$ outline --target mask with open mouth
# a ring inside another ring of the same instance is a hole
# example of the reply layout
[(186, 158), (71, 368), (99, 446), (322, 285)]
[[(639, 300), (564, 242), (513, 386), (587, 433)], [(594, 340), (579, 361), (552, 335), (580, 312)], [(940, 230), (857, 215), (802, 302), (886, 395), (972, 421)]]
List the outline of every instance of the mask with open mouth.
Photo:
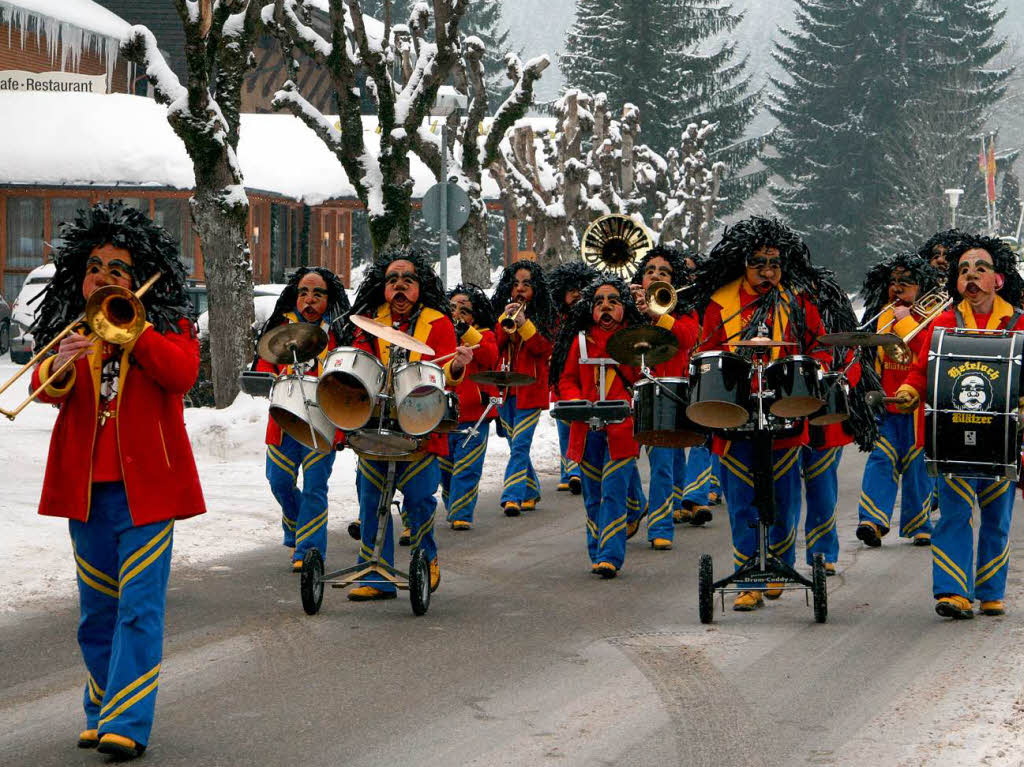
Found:
[(619, 327), (622, 323), (624, 315), (624, 307), (618, 289), (613, 285), (605, 284), (598, 287), (594, 296), (592, 316), (595, 324), (603, 330), (613, 330)]

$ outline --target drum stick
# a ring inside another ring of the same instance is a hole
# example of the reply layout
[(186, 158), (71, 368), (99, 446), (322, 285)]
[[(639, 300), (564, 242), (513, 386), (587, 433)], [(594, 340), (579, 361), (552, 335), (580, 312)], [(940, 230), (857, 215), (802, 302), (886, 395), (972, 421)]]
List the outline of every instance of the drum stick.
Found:
[(873, 407), (883, 404), (897, 404), (903, 402), (908, 402), (911, 398), (908, 396), (903, 397), (897, 396), (885, 396), (883, 392), (879, 391), (870, 391), (865, 394), (865, 401), (868, 405)]
[[(436, 358), (428, 361), (435, 364), (446, 360), (455, 356), (457, 352), (453, 352)], [(466, 348), (471, 349), (477, 349), (480, 345), (479, 343)]]

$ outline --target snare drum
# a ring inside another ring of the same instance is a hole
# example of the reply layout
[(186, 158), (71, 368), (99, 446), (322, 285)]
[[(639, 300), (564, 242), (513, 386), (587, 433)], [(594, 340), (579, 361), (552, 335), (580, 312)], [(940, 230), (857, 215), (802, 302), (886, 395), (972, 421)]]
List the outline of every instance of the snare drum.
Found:
[(283, 431), (302, 444), (323, 453), (327, 453), (333, 450), (334, 426), (316, 403), (317, 378), (313, 376), (300, 376), (292, 374), (278, 377), (270, 391), (270, 415)]
[(401, 432), (393, 419), (386, 418), (382, 420), (378, 414), (373, 416), (365, 428), (346, 433), (346, 442), (358, 455), (369, 458), (401, 461), (407, 460), (419, 451), (422, 440)]
[(397, 369), (393, 379), (397, 420), (402, 431), (415, 436), (422, 436), (436, 429), (445, 416), (447, 401), (445, 395), (445, 378), (443, 368), (428, 362), (414, 362), (403, 365)]
[(710, 428), (736, 428), (746, 423), (750, 416), (750, 386), (751, 364), (747, 359), (735, 353), (724, 351), (698, 353), (692, 357), (690, 365), (690, 403), (686, 409), (686, 416), (698, 425)]
[(774, 392), (770, 413), (782, 418), (798, 418), (810, 416), (820, 409), (825, 403), (825, 394), (822, 378), (822, 370), (818, 359), (804, 355), (794, 355), (773, 361), (764, 368), (765, 389)]
[(689, 401), (689, 382), (686, 378), (673, 377), (669, 378), (659, 378), (657, 383), (650, 380), (639, 380), (633, 387), (633, 410), (634, 436), (638, 443), (658, 447), (684, 448), (703, 444), (706, 438), (705, 429), (693, 422), (686, 416), (686, 408)]
[(344, 430), (360, 429), (369, 422), (386, 377), (386, 369), (377, 358), (363, 350), (347, 347), (340, 347), (333, 350), (326, 356), (321, 377), (316, 392), (317, 401), (324, 413), (335, 425)]
[(1020, 395), (1022, 356), (1024, 352), (1024, 335), (1008, 332), (982, 333), (960, 329), (935, 328), (928, 362), (928, 386), (925, 409), (925, 446), (926, 466), (931, 474), (952, 474), (968, 477), (994, 477), (1016, 481), (1020, 475), (1021, 437), (1017, 408)]
[(446, 403), (445, 414), (436, 430), (437, 432), (446, 433), (454, 431), (458, 428), (460, 417), (459, 397), (453, 392), (449, 391), (445, 393), (446, 397)]
[(846, 421), (849, 417), (849, 384), (844, 374), (840, 372), (830, 372), (823, 375), (823, 382), (825, 397), (825, 404), (809, 418), (809, 424), (813, 426), (825, 426)]

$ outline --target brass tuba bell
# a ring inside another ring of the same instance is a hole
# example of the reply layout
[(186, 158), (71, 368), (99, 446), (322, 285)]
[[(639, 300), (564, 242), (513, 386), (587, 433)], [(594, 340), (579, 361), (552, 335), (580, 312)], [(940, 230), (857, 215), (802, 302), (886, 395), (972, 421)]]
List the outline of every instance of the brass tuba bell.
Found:
[(619, 214), (609, 214), (600, 217), (591, 223), (584, 232), (581, 243), (581, 256), (583, 261), (599, 271), (610, 272), (627, 280), (631, 278), (639, 261), (655, 245), (647, 229), (627, 216)]

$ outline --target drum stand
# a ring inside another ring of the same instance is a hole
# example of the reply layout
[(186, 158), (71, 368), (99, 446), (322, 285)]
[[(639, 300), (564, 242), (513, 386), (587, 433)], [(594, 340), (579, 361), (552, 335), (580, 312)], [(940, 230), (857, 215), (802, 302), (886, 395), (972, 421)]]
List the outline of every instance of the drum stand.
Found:
[(753, 435), (753, 472), (755, 503), (758, 509), (757, 532), (757, 551), (741, 567), (725, 578), (713, 582), (713, 558), (708, 554), (701, 555), (698, 574), (699, 612), (700, 622), (707, 624), (713, 621), (715, 592), (720, 595), (723, 612), (725, 608), (725, 594), (747, 591), (767, 591), (769, 582), (784, 590), (804, 589), (806, 600), (809, 593), (813, 598), (814, 617), (817, 622), (824, 623), (827, 617), (827, 594), (824, 555), (816, 554), (813, 559), (811, 580), (805, 577), (770, 551), (769, 533), (776, 516), (772, 452), (772, 436), (764, 406), (766, 393), (763, 389), (764, 352), (755, 352), (754, 361), (757, 378), (757, 408), (756, 429)]
[[(391, 583), (401, 590), (409, 590), (413, 613), (419, 617), (428, 611), (431, 596), (428, 560), (423, 549), (418, 546), (413, 550), (408, 574), (381, 560), (392, 504), (400, 515), (400, 504), (395, 500), (397, 460), (387, 460), (387, 471), (377, 508), (377, 528), (373, 553), (367, 561), (325, 574), (322, 554), (315, 548), (310, 548), (304, 557), (300, 583), (300, 593), (304, 610), (309, 616), (318, 613), (322, 602), (325, 583), (334, 588), (344, 588), (358, 582), (368, 586)], [(389, 359), (386, 392), (390, 390), (392, 370), (404, 360), (404, 355), (393, 353)], [(391, 395), (384, 393), (378, 396), (382, 401), (381, 407), (386, 408)], [(364, 578), (374, 574), (377, 578)]]

